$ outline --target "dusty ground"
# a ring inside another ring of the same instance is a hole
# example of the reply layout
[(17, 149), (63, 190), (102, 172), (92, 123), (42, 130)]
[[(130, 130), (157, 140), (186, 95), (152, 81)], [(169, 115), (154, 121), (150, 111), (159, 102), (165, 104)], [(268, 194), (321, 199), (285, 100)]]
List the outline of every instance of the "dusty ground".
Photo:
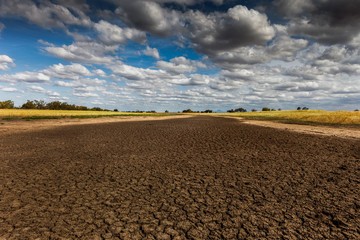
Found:
[(354, 140), (304, 134), (246, 124), (234, 119), (207, 117), (193, 117), (160, 121), (119, 122), (98, 124), (72, 125), (35, 131), (15, 132), (11, 134), (2, 133), (0, 137), (0, 239), (90, 239), (297, 239), (360, 239), (360, 141)]

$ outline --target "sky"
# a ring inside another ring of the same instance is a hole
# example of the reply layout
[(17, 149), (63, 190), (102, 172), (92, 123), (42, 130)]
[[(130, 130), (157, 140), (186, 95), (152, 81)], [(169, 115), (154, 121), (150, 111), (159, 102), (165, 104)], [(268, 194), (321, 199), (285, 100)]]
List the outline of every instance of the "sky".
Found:
[(305, 106), (311, 109), (336, 110), (353, 110), (360, 107), (360, 13), (360, 0), (238, 0), (52, 0), (0, 0), (0, 101), (12, 99), (17, 107), (29, 100), (61, 101), (83, 106), (132, 111), (136, 110), (179, 111), (186, 109), (223, 111), (240, 107), (259, 110), (263, 107), (290, 110)]

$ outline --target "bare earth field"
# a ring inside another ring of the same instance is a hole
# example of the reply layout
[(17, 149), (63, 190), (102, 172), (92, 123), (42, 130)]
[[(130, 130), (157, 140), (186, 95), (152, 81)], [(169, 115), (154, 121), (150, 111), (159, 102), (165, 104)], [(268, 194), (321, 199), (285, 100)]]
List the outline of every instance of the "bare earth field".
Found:
[(243, 123), (237, 119), (197, 116), (177, 119), (79, 124), (65, 124), (59, 127), (39, 127), (35, 130), (16, 130), (7, 124), (0, 126), (4, 131), (0, 131), (0, 239), (312, 239), (360, 239), (360, 142), (358, 138), (348, 139), (330, 136), (312, 135)]

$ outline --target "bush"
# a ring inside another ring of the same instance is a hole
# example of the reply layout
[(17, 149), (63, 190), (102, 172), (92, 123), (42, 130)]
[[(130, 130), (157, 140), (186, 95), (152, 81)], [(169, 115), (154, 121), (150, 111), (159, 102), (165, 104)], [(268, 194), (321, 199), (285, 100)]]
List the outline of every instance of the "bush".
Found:
[(263, 106), (262, 111), (270, 111), (270, 108), (266, 107), (264, 107)]

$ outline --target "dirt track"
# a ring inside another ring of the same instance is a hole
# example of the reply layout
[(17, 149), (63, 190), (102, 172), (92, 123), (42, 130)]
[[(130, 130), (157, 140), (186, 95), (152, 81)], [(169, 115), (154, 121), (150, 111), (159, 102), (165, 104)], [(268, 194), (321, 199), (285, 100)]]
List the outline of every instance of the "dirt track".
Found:
[(0, 239), (111, 239), (281, 239), (324, 239), (360, 239), (360, 141), (330, 137), (309, 135), (244, 124), (234, 119), (207, 117), (192, 118), (157, 121), (129, 122), (68, 126), (51, 129), (0, 136)]

